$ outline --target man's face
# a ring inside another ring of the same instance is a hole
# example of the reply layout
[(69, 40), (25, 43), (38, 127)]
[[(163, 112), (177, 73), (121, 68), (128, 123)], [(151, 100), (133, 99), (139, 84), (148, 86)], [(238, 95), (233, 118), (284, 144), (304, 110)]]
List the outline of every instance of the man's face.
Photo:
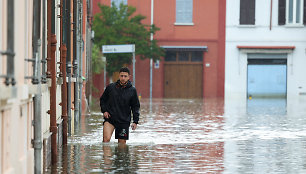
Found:
[(125, 83), (129, 80), (130, 76), (127, 72), (120, 72), (119, 75), (119, 79), (121, 83)]

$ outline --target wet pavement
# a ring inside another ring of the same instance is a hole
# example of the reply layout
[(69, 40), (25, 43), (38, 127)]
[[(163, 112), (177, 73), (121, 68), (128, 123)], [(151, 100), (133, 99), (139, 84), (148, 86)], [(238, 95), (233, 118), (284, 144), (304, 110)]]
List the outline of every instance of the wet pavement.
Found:
[(52, 166), (46, 173), (244, 173), (306, 173), (306, 101), (297, 101), (298, 104), (290, 102), (284, 99), (255, 99), (244, 102), (236, 101), (225, 101), (221, 99), (189, 100), (155, 100), (150, 104), (149, 100), (142, 99), (140, 124), (135, 131), (130, 130), (130, 139), (125, 146), (119, 146), (113, 136), (110, 143), (102, 143), (103, 127), (103, 115), (98, 112), (82, 117), (80, 129), (77, 133), (69, 138), (68, 145), (63, 147), (59, 150), (59, 159), (57, 165)]

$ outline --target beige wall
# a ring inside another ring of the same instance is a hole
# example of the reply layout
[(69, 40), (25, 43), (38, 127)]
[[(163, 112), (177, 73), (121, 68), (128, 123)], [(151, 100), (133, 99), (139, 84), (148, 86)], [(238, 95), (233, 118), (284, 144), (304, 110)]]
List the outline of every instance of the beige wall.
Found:
[[(34, 150), (31, 142), (34, 137), (34, 127), (31, 125), (34, 118), (34, 105), (33, 98), (37, 91), (37, 85), (33, 85), (30, 79), (25, 79), (25, 76), (32, 76), (33, 72), (33, 64), (24, 60), (33, 58), (32, 51), (32, 36), (33, 14), (33, 0), (15, 0), (15, 12), (14, 48), (15, 54), (14, 61), (16, 86), (4, 86), (4, 79), (0, 77), (0, 174), (7, 174), (34, 173)], [(50, 116), (47, 112), (50, 108), (50, 95), (51, 79), (48, 79), (47, 84), (41, 84), (41, 117), (42, 121), (41, 123), (42, 129), (41, 133), (42, 137), (47, 138), (50, 136)], [(0, 0), (0, 51), (5, 51), (7, 43), (7, 0)], [(59, 124), (61, 121), (62, 112), (60, 104), (61, 100), (61, 80), (58, 79), (56, 98), (56, 119)], [(60, 12), (57, 5), (56, 23), (55, 23), (57, 39), (57, 46), (55, 55), (58, 63), (60, 61), (60, 20), (57, 16)], [(0, 55), (0, 74), (6, 73), (6, 56)], [(86, 71), (84, 60), (83, 62), (83, 76)], [(46, 44), (39, 48), (45, 47), (47, 53), (47, 38), (45, 38)], [(72, 119), (74, 118), (74, 113), (72, 109), (71, 112)], [(57, 71), (60, 72), (59, 64), (57, 64)], [(73, 125), (74, 121), (72, 120), (72, 134), (74, 130)], [(73, 98), (73, 82), (72, 84), (72, 102)], [(56, 4), (60, 3), (60, 0), (55, 0)], [(43, 169), (43, 159), (41, 159), (42, 164), (41, 169)], [(40, 57), (47, 57), (46, 53)], [(42, 8), (41, 13), (45, 12)], [(43, 148), (41, 157), (43, 157)], [(41, 25), (44, 23), (41, 20)], [(46, 26), (47, 21), (44, 21)]]
[[(0, 107), (1, 111), (1, 155), (1, 173), (26, 173), (33, 172), (33, 149), (31, 144), (32, 134), (31, 128), (32, 112), (33, 112), (32, 101), (28, 94), (28, 87), (25, 83), (24, 76), (25, 68), (24, 63), (24, 59), (29, 53), (25, 46), (26, 37), (32, 37), (26, 32), (28, 29), (26, 23), (23, 19), (18, 18), (18, 16), (26, 17), (28, 14), (25, 8), (29, 2), (25, 1), (20, 1), (15, 7), (15, 39), (15, 76), (17, 83), (14, 87), (5, 87), (1, 81), (1, 93), (8, 92), (7, 99), (2, 98)], [(6, 36), (7, 33), (6, 28), (6, 2), (2, 1), (3, 6), (1, 12), (1, 20), (3, 23), (1, 32), (2, 36)], [(7, 38), (3, 37), (2, 41), (1, 50), (6, 50), (6, 46)], [(2, 61), (5, 61), (6, 57), (2, 56)]]
[[(9, 173), (34, 173), (34, 150), (32, 147), (33, 131), (32, 122), (34, 113), (33, 100), (33, 85), (31, 85), (31, 80), (25, 80), (25, 76), (32, 74), (32, 64), (25, 61), (24, 58), (32, 58), (32, 22), (33, 0), (23, 0), (21, 1), (15, 1), (14, 17), (15, 15), (14, 46), (15, 55), (14, 60), (16, 85), (7, 87), (3, 83), (4, 79), (1, 77), (0, 88), (0, 92), (2, 96), (0, 100), (0, 173), (6, 174)], [(7, 38), (6, 39), (7, 31), (7, 6), (6, 1), (0, 1), (0, 50), (5, 52), (6, 48)], [(6, 70), (6, 56), (0, 56), (1, 67), (0, 71), (2, 75)]]

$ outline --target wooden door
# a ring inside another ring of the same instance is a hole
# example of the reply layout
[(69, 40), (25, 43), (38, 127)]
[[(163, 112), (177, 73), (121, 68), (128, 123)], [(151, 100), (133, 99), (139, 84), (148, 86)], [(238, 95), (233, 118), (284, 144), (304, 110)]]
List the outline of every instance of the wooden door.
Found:
[(165, 98), (202, 98), (203, 84), (203, 65), (201, 64), (165, 64), (164, 71), (164, 94)]

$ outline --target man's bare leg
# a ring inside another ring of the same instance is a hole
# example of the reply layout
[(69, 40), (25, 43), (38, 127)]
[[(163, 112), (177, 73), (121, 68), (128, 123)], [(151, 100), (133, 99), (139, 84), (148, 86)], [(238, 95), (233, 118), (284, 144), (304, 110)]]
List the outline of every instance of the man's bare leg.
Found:
[(111, 137), (115, 128), (114, 127), (113, 125), (106, 121), (104, 124), (103, 129), (103, 142), (110, 142)]
[(109, 144), (103, 144), (103, 154), (104, 164), (104, 168), (106, 171), (107, 172), (111, 172), (112, 162), (112, 152), (111, 148)]
[(126, 144), (126, 140), (122, 139), (118, 139), (118, 143), (121, 144)]

